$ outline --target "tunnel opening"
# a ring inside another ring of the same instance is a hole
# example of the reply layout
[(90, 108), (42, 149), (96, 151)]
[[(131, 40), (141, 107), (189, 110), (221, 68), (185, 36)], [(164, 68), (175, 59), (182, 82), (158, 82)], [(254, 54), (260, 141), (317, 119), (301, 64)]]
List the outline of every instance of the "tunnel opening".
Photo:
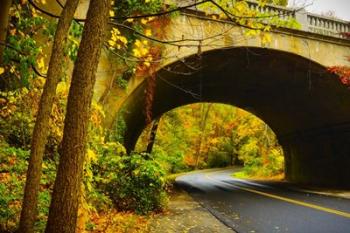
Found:
[[(188, 57), (164, 67), (157, 72), (156, 84), (152, 106), (152, 117), (156, 118), (176, 107), (198, 102), (216, 102), (232, 105), (249, 111), (267, 123), (275, 133), (283, 149), (285, 157), (285, 173), (288, 180), (293, 182), (337, 186), (349, 186), (350, 173), (348, 171), (350, 167), (350, 109), (347, 105), (350, 101), (350, 91), (338, 81), (334, 75), (328, 73), (325, 67), (301, 56), (281, 51), (263, 48), (239, 47), (240, 48), (218, 49)], [(127, 127), (124, 137), (127, 149), (132, 151), (138, 138), (146, 124), (144, 111), (146, 80), (133, 91), (123, 105), (123, 114)]]
[(135, 151), (141, 152), (147, 150), (153, 132), (155, 137), (151, 158), (158, 160), (169, 174), (183, 172), (196, 169), (214, 168), (232, 166), (242, 167), (242, 170), (234, 174), (240, 177), (251, 177), (260, 178), (265, 177), (284, 178), (284, 159), (282, 147), (279, 144), (275, 134), (267, 124), (251, 113), (242, 109), (227, 104), (211, 103), (196, 103), (175, 108), (163, 114), (157, 123), (157, 127), (154, 129), (154, 123), (147, 125), (141, 134), (136, 144)]

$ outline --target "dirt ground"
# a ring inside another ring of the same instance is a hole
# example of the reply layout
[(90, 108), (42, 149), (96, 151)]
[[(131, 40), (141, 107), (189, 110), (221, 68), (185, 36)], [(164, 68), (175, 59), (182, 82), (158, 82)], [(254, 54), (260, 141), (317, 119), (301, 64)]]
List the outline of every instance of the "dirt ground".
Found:
[(233, 233), (234, 231), (226, 226), (218, 220), (212, 215), (204, 208), (190, 197), (187, 193), (181, 190), (175, 190), (171, 196), (168, 209), (165, 213), (155, 216), (151, 221), (150, 232), (155, 233)]

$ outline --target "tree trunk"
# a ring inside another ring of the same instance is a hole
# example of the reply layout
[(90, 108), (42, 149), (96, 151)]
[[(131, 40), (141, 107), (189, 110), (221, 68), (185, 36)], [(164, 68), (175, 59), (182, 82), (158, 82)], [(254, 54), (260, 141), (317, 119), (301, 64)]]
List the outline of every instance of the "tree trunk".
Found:
[[(1, 42), (5, 43), (6, 39), (8, 25), (9, 15), (9, 10), (12, 3), (12, 0), (1, 0), (0, 5), (0, 42)], [(3, 51), (5, 47), (5, 45), (0, 43), (0, 65), (2, 64), (3, 60)]]
[(151, 131), (149, 137), (147, 148), (146, 152), (150, 154), (152, 151), (154, 144), (155, 140), (158, 127), (160, 120), (160, 118), (158, 118), (154, 120), (152, 126)]
[(35, 125), (32, 137), (31, 148), (31, 152), (28, 169), (23, 202), (20, 220), (19, 232), (24, 233), (30, 233), (35, 232), (33, 228), (37, 213), (37, 209), (38, 195), (42, 170), (42, 161), (49, 130), (49, 124), (50, 116), (58, 82), (59, 82), (61, 77), (64, 58), (64, 49), (69, 29), (79, 2), (79, 0), (69, 0), (66, 4), (61, 14), (56, 31), (49, 65), (47, 78), (41, 98)]
[(74, 69), (68, 99), (63, 138), (61, 155), (50, 208), (46, 233), (74, 233), (76, 229), (78, 205), (81, 193), (81, 189), (83, 174), (83, 165), (85, 157), (86, 143), (92, 96), (93, 96), (93, 89), (96, 79), (95, 75), (107, 26), (109, 16), (110, 0), (91, 0), (84, 29), (76, 63)]
[(202, 145), (203, 139), (205, 135), (205, 130), (208, 117), (210, 109), (212, 105), (212, 103), (211, 103), (207, 105), (207, 109), (205, 110), (206, 103), (201, 106), (203, 107), (202, 109), (200, 125), (201, 134), (199, 136), (199, 141), (196, 153), (195, 169), (197, 169), (199, 164), (199, 162), (201, 155)]

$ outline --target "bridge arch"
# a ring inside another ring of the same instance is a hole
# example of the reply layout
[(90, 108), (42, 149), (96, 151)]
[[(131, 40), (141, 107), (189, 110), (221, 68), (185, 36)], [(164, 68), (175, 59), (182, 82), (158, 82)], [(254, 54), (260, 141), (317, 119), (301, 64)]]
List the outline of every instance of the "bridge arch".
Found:
[[(350, 91), (338, 81), (334, 75), (329, 74), (323, 66), (301, 56), (286, 52), (271, 49), (251, 47), (240, 47), (228, 49), (217, 49), (190, 56), (166, 66), (158, 71), (152, 113), (155, 118), (176, 107), (197, 102), (213, 102), (229, 104), (248, 110), (263, 120), (272, 128), (284, 150), (286, 167), (286, 179), (297, 182), (341, 185), (348, 185), (350, 164), (350, 109), (348, 105), (350, 101)], [(127, 128), (125, 136), (125, 145), (128, 150), (132, 150), (146, 123), (144, 113), (144, 100), (146, 83), (144, 80), (128, 97), (122, 107)]]

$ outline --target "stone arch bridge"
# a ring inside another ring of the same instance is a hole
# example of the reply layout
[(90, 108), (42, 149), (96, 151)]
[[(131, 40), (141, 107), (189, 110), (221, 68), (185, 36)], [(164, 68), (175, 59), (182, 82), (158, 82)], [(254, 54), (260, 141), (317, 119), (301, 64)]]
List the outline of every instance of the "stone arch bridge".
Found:
[[(244, 35), (244, 29), (229, 22), (208, 19), (201, 12), (188, 10), (173, 18), (164, 30), (165, 40), (191, 39), (178, 46), (166, 45), (161, 63), (157, 72), (156, 86), (153, 107), (153, 116), (157, 117), (176, 107), (195, 102), (216, 102), (234, 105), (252, 112), (266, 122), (275, 132), (285, 154), (286, 177), (293, 182), (341, 185), (350, 186), (350, 90), (343, 86), (335, 76), (327, 72), (327, 67), (334, 65), (347, 65), (346, 56), (350, 56), (350, 41), (342, 37), (341, 32), (349, 32), (349, 22), (319, 16), (302, 11), (296, 12), (287, 8), (268, 6), (265, 10), (280, 13), (294, 17), (301, 23), (302, 27), (298, 30), (283, 28), (273, 29), (270, 33), (272, 40), (264, 44), (260, 36), (250, 37)], [(95, 99), (103, 101), (106, 112), (106, 126), (110, 127), (118, 113), (123, 115), (127, 128), (124, 136), (127, 149), (132, 150), (140, 134), (145, 127), (144, 104), (146, 77), (131, 77), (126, 91), (113, 87), (113, 66), (109, 57), (105, 54), (99, 67), (95, 95)]]

